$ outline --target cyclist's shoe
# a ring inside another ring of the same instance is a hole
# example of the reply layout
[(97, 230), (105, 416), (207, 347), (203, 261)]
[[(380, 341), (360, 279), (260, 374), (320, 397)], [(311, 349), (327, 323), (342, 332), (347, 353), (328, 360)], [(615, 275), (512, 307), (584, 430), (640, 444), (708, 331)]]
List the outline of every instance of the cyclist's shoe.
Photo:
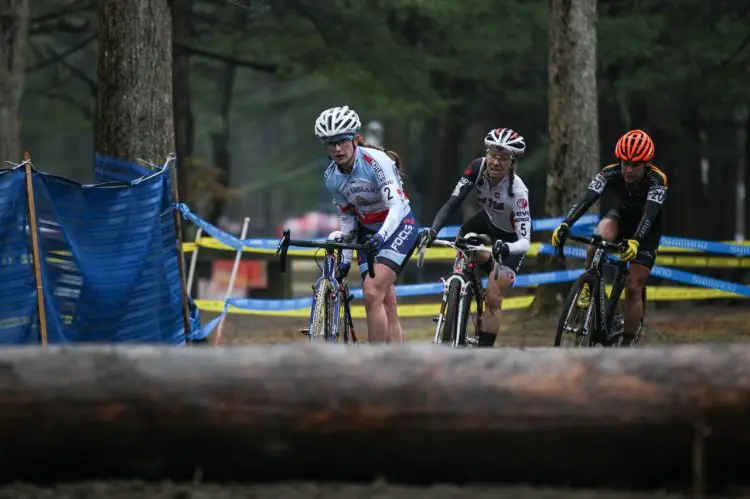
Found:
[(590, 298), (591, 300), (589, 285), (588, 283), (584, 283), (579, 294), (578, 298), (576, 303), (579, 308), (587, 308), (590, 304)]
[(299, 331), (299, 333), (305, 335), (309, 335), (310, 329), (308, 328), (301, 328)]
[(493, 348), (494, 344), (498, 334), (489, 333), (482, 331), (478, 331), (477, 336), (477, 347), (484, 348)]

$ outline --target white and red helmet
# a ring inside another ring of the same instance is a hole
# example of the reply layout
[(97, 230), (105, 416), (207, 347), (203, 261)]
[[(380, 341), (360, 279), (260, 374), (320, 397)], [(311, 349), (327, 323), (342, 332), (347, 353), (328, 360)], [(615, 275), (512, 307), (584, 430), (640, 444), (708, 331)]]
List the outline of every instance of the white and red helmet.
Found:
[(484, 142), (486, 149), (501, 149), (507, 151), (512, 154), (515, 159), (523, 155), (526, 147), (525, 140), (520, 134), (509, 128), (498, 128), (490, 131), (486, 136)]

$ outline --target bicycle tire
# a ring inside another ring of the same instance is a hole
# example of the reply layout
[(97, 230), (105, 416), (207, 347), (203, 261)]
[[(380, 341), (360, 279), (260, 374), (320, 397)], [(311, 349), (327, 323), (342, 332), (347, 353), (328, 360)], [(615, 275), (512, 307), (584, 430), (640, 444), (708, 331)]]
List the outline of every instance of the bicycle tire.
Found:
[(323, 279), (315, 292), (315, 307), (310, 329), (308, 335), (311, 342), (315, 341), (321, 337), (321, 332), (324, 340), (327, 340), (327, 336), (331, 334), (327, 322), (327, 314), (329, 317), (331, 313), (327, 313), (328, 305), (327, 303), (330, 299), (330, 293), (328, 293), (331, 287), (330, 283), (327, 279)]
[(347, 313), (349, 308), (347, 303), (345, 303), (347, 295), (340, 291), (338, 296), (339, 304), (338, 331), (337, 337), (343, 339), (344, 344), (348, 344), (350, 340), (350, 329), (349, 318)]
[(446, 305), (442, 323), (442, 329), (440, 333), (440, 339), (439, 343), (444, 344), (451, 344), (456, 329), (457, 321), (457, 314), (460, 296), (460, 292), (461, 284), (459, 280), (454, 279), (450, 284), (446, 299)]
[[(468, 321), (470, 314), (471, 304), (475, 296), (474, 287), (473, 285), (467, 286), (466, 294), (463, 301), (461, 303), (461, 323), (457, 329), (458, 331), (458, 339), (457, 344), (460, 346), (466, 346), (467, 328)], [(475, 324), (475, 334), (476, 332), (476, 321)], [(460, 291), (459, 293), (459, 299), (460, 297)]]
[[(559, 320), (554, 343), (554, 347), (560, 347), (561, 340), (566, 328), (570, 311), (574, 308), (577, 308), (575, 303), (579, 294), (579, 292), (584, 283), (588, 283), (591, 297), (589, 305), (583, 315), (584, 319), (588, 315), (590, 310), (591, 316), (589, 324), (595, 323), (596, 319), (596, 313), (594, 295), (596, 288), (598, 277), (594, 271), (587, 271), (578, 277), (571, 288), (566, 298)], [(590, 347), (593, 341), (591, 331), (585, 336), (588, 340), (586, 345), (582, 345), (578, 336), (576, 338), (576, 345)]]

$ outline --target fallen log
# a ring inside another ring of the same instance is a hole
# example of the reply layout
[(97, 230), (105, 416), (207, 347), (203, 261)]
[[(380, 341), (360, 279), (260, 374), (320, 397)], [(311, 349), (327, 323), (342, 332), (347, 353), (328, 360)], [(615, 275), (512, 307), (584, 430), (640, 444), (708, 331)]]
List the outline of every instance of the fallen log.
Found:
[(191, 479), (196, 472), (211, 480), (260, 481), (288, 479), (370, 480), (379, 477), (402, 482), (488, 481), (599, 486), (655, 487), (697, 485), (737, 485), (750, 483), (750, 347), (738, 344), (614, 350), (504, 349), (459, 351), (430, 345), (389, 346), (290, 345), (223, 349), (125, 346), (10, 348), (0, 350), (0, 480), (32, 480), (38, 482), (109, 477), (157, 479)]

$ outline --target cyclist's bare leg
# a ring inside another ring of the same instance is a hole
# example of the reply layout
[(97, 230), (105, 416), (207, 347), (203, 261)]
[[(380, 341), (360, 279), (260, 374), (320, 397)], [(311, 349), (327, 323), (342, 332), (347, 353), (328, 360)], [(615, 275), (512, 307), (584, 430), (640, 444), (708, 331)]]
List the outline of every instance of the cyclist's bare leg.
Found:
[[(600, 235), (605, 241), (614, 242), (618, 235), (619, 229), (617, 220), (612, 218), (604, 217), (600, 221), (597, 227), (596, 233)], [(588, 268), (594, 255), (595, 249), (588, 245), (586, 253), (585, 267)]]
[(389, 324), (388, 316), (385, 303), (388, 292), (395, 282), (397, 277), (394, 271), (385, 265), (379, 263), (375, 263), (375, 278), (373, 279), (366, 273), (363, 287), (364, 303), (366, 311), (366, 320), (368, 331), (368, 339), (370, 343), (381, 343), (386, 342), (388, 338)]
[(624, 307), (624, 334), (629, 335), (635, 335), (644, 312), (643, 308), (642, 293), (650, 274), (650, 270), (647, 266), (633, 262), (631, 262), (626, 281)]
[(494, 345), (494, 340), (500, 332), (502, 301), (508, 289), (512, 284), (515, 277), (514, 273), (506, 267), (501, 268), (497, 280), (494, 276), (494, 271), (489, 274), (486, 292), (486, 310), (482, 322), (482, 331), (487, 335), (493, 335), (492, 341)]
[(403, 331), (397, 313), (397, 300), (395, 290), (395, 286), (391, 285), (389, 288), (385, 298), (385, 303), (386, 313), (388, 317), (388, 332), (387, 343), (403, 343), (404, 339)]

